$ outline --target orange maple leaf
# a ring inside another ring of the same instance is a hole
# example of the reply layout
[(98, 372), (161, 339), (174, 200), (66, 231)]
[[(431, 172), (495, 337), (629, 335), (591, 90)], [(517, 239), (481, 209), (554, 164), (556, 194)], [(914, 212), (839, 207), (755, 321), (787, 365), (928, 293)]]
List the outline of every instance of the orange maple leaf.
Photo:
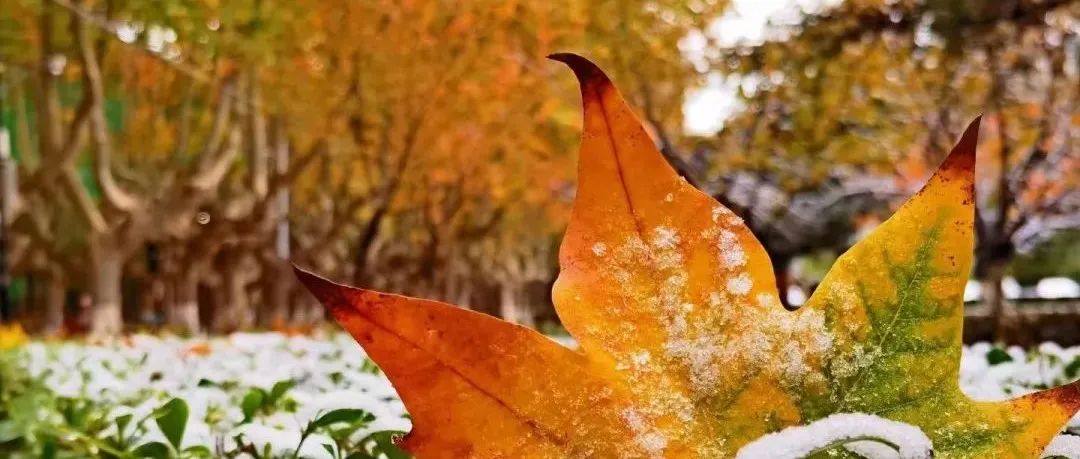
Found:
[(710, 458), (733, 456), (742, 445), (770, 432), (845, 412), (867, 413), (919, 426), (932, 440), (938, 457), (1036, 457), (1080, 406), (1080, 382), (1002, 403), (970, 401), (958, 388), (964, 284), (971, 268), (974, 158), (978, 119), (923, 189), (889, 219), (840, 258), (806, 305), (793, 313), (780, 306), (770, 261), (764, 249), (736, 215), (680, 178), (664, 160), (634, 114), (602, 71), (581, 56), (561, 54), (551, 57), (570, 66), (580, 81), (584, 110), (578, 193), (560, 255), (561, 271), (553, 292), (555, 306), (563, 323), (580, 344), (580, 351), (567, 349), (533, 330), (443, 303), (342, 286), (298, 269), (300, 279), (387, 374), (413, 418), (413, 427), (402, 447), (424, 458), (665, 457)]

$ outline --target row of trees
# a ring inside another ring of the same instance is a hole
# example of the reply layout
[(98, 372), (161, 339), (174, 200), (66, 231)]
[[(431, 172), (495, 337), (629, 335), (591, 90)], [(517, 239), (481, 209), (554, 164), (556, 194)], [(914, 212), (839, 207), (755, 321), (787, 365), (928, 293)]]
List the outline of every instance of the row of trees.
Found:
[(521, 308), (554, 277), (554, 248), (570, 203), (578, 114), (572, 81), (542, 57), (557, 50), (584, 49), (604, 60), (618, 59), (662, 99), (653, 104), (657, 121), (676, 127), (683, 92), (694, 83), (698, 74), (678, 56), (677, 40), (718, 13), (710, 4), (692, 12), (676, 2), (508, 2), (504, 4), (380, 1), (224, 2), (220, 4), (58, 0), (16, 0), (2, 12), (3, 123), (12, 134), (18, 182), (8, 214), (9, 265), (22, 286), (23, 319), (47, 334), (79, 327), (80, 314), (91, 334), (113, 335), (132, 325), (163, 325), (190, 332), (314, 322), (320, 315), (293, 281), (290, 261), (359, 284), (452, 300), (529, 323), (537, 314)]
[(999, 313), (1003, 338), (1014, 316), (996, 288), (1011, 258), (1060, 229), (1080, 227), (1077, 149), (1078, 1), (1057, 0), (998, 2), (854, 1), (803, 18), (769, 41), (727, 48), (707, 47), (708, 70), (740, 79), (743, 108), (715, 137), (687, 138), (681, 134), (682, 101), (703, 75), (678, 50), (687, 35), (705, 36), (725, 4), (702, 1), (479, 2), (251, 0), (218, 5), (87, 0), (15, 0), (0, 13), (0, 115), (13, 140), (17, 186), (9, 188), (6, 215), (10, 268), (19, 281), (22, 319), (48, 334), (85, 326), (96, 335), (116, 334), (128, 326), (159, 326), (190, 332), (317, 323), (322, 313), (294, 283), (289, 263), (298, 263), (344, 281), (464, 304), (523, 323), (551, 317), (546, 295), (556, 271), (555, 253), (572, 197), (580, 116), (572, 80), (541, 57), (553, 51), (579, 50), (605, 65), (649, 125), (660, 147), (683, 175), (741, 214), (768, 249), (784, 288), (792, 259), (817, 250), (842, 251), (865, 226), (920, 184), (974, 114), (985, 112), (980, 176), (977, 271)]

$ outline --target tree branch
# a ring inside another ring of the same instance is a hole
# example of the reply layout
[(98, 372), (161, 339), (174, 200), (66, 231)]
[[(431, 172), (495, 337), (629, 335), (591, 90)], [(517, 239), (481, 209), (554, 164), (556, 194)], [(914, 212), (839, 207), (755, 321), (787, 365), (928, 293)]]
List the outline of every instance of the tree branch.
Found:
[(73, 167), (64, 167), (61, 179), (61, 185), (75, 206), (80, 215), (89, 226), (92, 233), (103, 233), (108, 230), (108, 226), (104, 217), (93, 200), (86, 191)]
[(105, 101), (103, 79), (97, 54), (91, 41), (82, 16), (74, 15), (72, 19), (72, 33), (79, 51), (80, 61), (82, 67), (84, 100), (90, 100), (90, 124), (91, 136), (94, 142), (94, 157), (95, 175), (106, 203), (115, 209), (125, 212), (135, 212), (142, 204), (136, 196), (128, 193), (116, 183), (111, 170), (112, 147), (104, 112)]

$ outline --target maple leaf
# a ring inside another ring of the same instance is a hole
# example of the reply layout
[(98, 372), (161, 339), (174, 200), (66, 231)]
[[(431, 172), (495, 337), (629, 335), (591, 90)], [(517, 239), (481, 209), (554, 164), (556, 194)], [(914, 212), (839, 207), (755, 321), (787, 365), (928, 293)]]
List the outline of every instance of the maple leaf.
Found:
[(584, 111), (578, 192), (560, 255), (561, 271), (552, 294), (559, 317), (581, 346), (573, 351), (530, 329), (447, 304), (343, 286), (298, 269), (300, 279), (387, 374), (411, 415), (414, 426), (402, 446), (420, 457), (668, 457), (709, 458), (733, 456), (741, 446), (765, 434), (842, 413), (862, 412), (918, 426), (932, 440), (938, 457), (1036, 457), (1080, 406), (1080, 382), (1004, 402), (973, 402), (960, 391), (958, 381), (963, 313), (962, 292), (971, 266), (974, 156), (979, 122), (975, 120), (926, 186), (872, 233), (841, 256), (807, 303), (794, 312), (779, 303), (772, 267), (765, 250), (736, 215), (681, 179), (662, 157), (639, 121), (603, 72), (581, 56), (560, 53), (551, 57), (570, 66), (580, 82)]

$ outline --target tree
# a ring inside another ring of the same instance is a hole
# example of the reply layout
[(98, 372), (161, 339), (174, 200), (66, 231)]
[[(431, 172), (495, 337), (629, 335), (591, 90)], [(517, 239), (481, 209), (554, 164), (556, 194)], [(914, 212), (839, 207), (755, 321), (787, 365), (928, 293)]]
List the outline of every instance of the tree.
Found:
[(899, 2), (851, 1), (820, 13), (805, 15), (800, 23), (782, 31), (777, 40), (737, 47), (724, 57), (732, 72), (742, 77), (747, 111), (733, 123), (768, 127), (755, 148), (765, 144), (778, 145), (785, 159), (812, 157), (824, 167), (838, 162), (859, 164), (877, 171), (892, 171), (903, 179), (919, 175), (942, 158), (965, 123), (980, 112), (985, 113), (981, 153), (975, 275), (984, 281), (983, 292), (998, 318), (998, 339), (1011, 340), (1015, 335), (1015, 313), (1001, 297), (1000, 282), (1007, 266), (1018, 250), (1028, 250), (1041, 237), (1077, 224), (1079, 174), (1074, 144), (1077, 114), (1073, 101), (1077, 96), (1077, 33), (1066, 24), (1077, 14), (1080, 3), (1068, 1), (969, 2), (965, 3), (908, 0)]
[[(632, 96), (644, 106), (661, 142), (676, 142), (682, 95), (701, 76), (679, 53), (677, 42), (721, 5), (705, 2), (697, 11), (677, 2), (512, 2), (500, 6), (376, 0), (357, 2), (247, 2), (160, 4), (109, 0), (16, 0), (15, 7), (0, 12), (5, 41), (0, 48), (6, 86), (25, 98), (16, 136), (21, 183), (15, 230), (19, 274), (48, 280), (50, 292), (88, 292), (94, 299), (92, 330), (99, 335), (117, 334), (135, 309), (152, 322), (187, 332), (222, 331), (311, 320), (310, 300), (294, 287), (290, 261), (366, 285), (465, 301), (478, 309), (527, 322), (551, 315), (533, 306), (547, 303), (547, 287), (554, 275), (554, 248), (568, 212), (574, 174), (572, 153), (578, 141), (577, 99), (570, 82), (542, 57), (559, 50), (580, 49), (617, 64), (616, 76), (635, 82)], [(134, 285), (139, 292), (126, 298), (120, 283)], [(63, 301), (49, 301), (53, 323)]]

